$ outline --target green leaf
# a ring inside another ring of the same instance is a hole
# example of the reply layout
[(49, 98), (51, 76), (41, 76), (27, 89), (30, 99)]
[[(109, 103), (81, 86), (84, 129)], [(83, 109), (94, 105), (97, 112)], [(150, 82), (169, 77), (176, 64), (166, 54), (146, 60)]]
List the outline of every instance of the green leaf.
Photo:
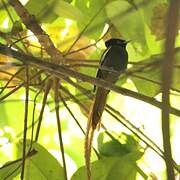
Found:
[[(153, 97), (160, 93), (161, 92), (161, 88), (160, 85), (154, 82), (161, 83), (161, 76), (160, 78), (161, 71), (159, 67), (160, 66), (157, 66), (153, 68), (148, 68), (143, 70), (143, 72), (132, 73), (134, 74), (129, 78), (132, 80), (136, 87), (139, 93), (140, 92), (142, 94), (152, 97)], [(144, 60), (143, 62), (145, 62)]]
[[(132, 153), (122, 157), (112, 157), (104, 158), (100, 160), (96, 161), (92, 163), (92, 179), (95, 180), (120, 180), (118, 179), (125, 180), (134, 180), (136, 179), (136, 175), (139, 170), (139, 169), (136, 164), (136, 159), (139, 159), (142, 155), (142, 153), (136, 152), (137, 153)], [(72, 176), (71, 180), (75, 180), (86, 179), (86, 170), (84, 166), (83, 166)]]
[[(58, 16), (53, 12), (52, 7), (53, 6), (48, 5), (48, 0), (42, 0), (40, 4), (38, 1), (34, 0), (30, 0), (25, 6), (25, 7), (31, 14), (35, 15), (38, 20), (42, 22), (49, 23), (47, 22), (51, 22), (57, 18)], [(50, 12), (52, 13), (49, 13)]]
[(106, 6), (106, 9), (107, 15), (110, 21), (117, 29), (124, 39), (131, 40), (131, 44), (134, 51), (135, 51), (133, 60), (138, 53), (140, 57), (139, 58), (142, 56), (142, 57), (148, 53), (148, 49), (145, 36), (144, 23), (142, 14), (140, 10), (136, 10), (132, 4), (130, 4), (126, 1), (118, 0), (111, 2)]
[(30, 0), (26, 5), (26, 7), (30, 13), (35, 15), (41, 22), (51, 22), (56, 19), (56, 18), (61, 17), (67, 18), (75, 20), (79, 20), (82, 18), (82, 14), (80, 10), (67, 2), (60, 0), (44, 0), (40, 3), (36, 0)]
[(36, 16), (44, 9), (47, 7), (48, 0), (41, 0), (41, 3), (37, 2), (39, 1), (33, 0), (29, 0), (27, 4), (25, 6), (26, 9), (32, 14)]
[[(87, 1), (76, 1), (75, 3), (76, 7), (80, 8), (83, 14), (83, 18), (78, 22), (78, 26), (79, 26), (81, 32), (88, 24), (88, 27), (86, 31), (84, 33), (85, 35), (91, 37), (89, 38), (95, 39), (99, 38), (99, 37), (102, 33), (106, 20), (107, 22), (107, 17), (104, 9), (105, 1), (106, 0), (89, 0), (87, 4)], [(92, 20), (93, 18), (93, 22)]]
[(11, 180), (19, 174), (21, 169), (21, 161), (16, 161), (18, 162), (13, 161), (15, 162), (8, 162), (0, 168), (0, 179), (2, 179)]
[[(0, 117), (3, 117), (0, 122), (1, 127), (5, 126), (9, 126), (13, 128), (14, 128), (15, 132), (19, 132), (21, 130), (22, 132), (23, 126), (23, 121), (24, 115), (23, 117), (24, 109), (24, 99), (22, 99), (24, 96), (24, 92), (25, 92), (23, 88), (22, 88), (15, 93), (14, 93), (10, 96), (6, 98), (6, 100), (0, 103)], [(32, 101), (29, 101), (29, 119), (33, 118), (32, 117), (33, 103)], [(31, 98), (33, 94), (34, 96), (34, 92), (30, 91), (30, 98)], [(5, 90), (5, 93), (3, 91), (3, 96), (6, 92)], [(31, 123), (30, 120), (29, 123)]]
[(3, 29), (3, 27), (2, 27), (4, 22), (7, 17), (7, 12), (4, 10), (0, 10), (0, 29)]
[[(33, 143), (32, 149), (33, 149), (38, 152), (34, 155), (28, 158), (27, 158), (26, 162), (25, 173), (25, 179), (28, 180), (32, 180), (30, 179), (37, 180), (45, 180), (49, 179), (54, 180), (64, 180), (64, 172), (62, 167), (59, 163), (44, 147), (37, 143)], [(18, 147), (18, 152), (21, 153), (22, 149), (22, 143), (19, 143), (17, 147)], [(30, 144), (30, 141), (27, 141), (27, 146), (28, 148)]]
[(15, 21), (13, 24), (13, 26), (11, 30), (11, 32), (13, 35), (17, 35), (15, 34), (19, 33), (23, 31), (23, 27), (21, 21)]
[(148, 1), (148, 3), (146, 5), (142, 6), (142, 8), (146, 24), (150, 27), (151, 25), (151, 19), (153, 15), (154, 12), (153, 11), (154, 7), (158, 4), (163, 2), (163, 0), (150, 0), (152, 1)]
[[(142, 68), (144, 69), (139, 72), (135, 72), (139, 69), (139, 66), (135, 66), (129, 69), (129, 70), (133, 72), (133, 75), (130, 76), (131, 81), (132, 80), (139, 92), (145, 95), (153, 97), (157, 95), (157, 94), (161, 92), (161, 70), (163, 58), (163, 54), (156, 54), (158, 55), (154, 55), (149, 58), (142, 61), (143, 63), (147, 63), (153, 64), (147, 68)], [(174, 89), (180, 89), (180, 79), (179, 81), (180, 73), (180, 69), (176, 67), (174, 67), (173, 70), (173, 74), (172, 83), (171, 87)], [(180, 51), (178, 47), (176, 50), (176, 59), (175, 64), (178, 65), (180, 64)], [(158, 62), (159, 61), (158, 65), (156, 62)]]
[[(0, 31), (6, 32), (6, 33), (11, 31), (12, 25), (13, 27), (13, 22), (12, 22), (10, 17), (8, 15), (6, 9), (5, 11), (3, 7), (3, 10), (0, 10)], [(19, 19), (19, 18), (15, 12), (13, 8), (10, 7), (9, 10), (11, 13), (12, 18), (13, 16), (14, 21), (20, 20)]]
[(157, 41), (163, 39), (165, 39), (166, 23), (166, 18), (168, 10), (168, 4), (165, 2), (158, 0), (153, 0), (145, 6), (142, 7), (144, 15), (144, 17), (149, 28), (150, 28), (151, 32), (155, 37)]
[(122, 133), (119, 135), (112, 135), (112, 137), (110, 137), (105, 133), (100, 133), (98, 137), (98, 149), (101, 155), (108, 157), (109, 156), (119, 156), (121, 157), (125, 155), (134, 151), (137, 151), (139, 147), (137, 142), (132, 135), (127, 135), (129, 134)]
[[(75, 7), (70, 4), (66, 2), (57, 0), (58, 1), (53, 2), (54, 4), (53, 8), (53, 12), (57, 14), (59, 16), (75, 20), (77, 20), (77, 21), (82, 19), (83, 18), (84, 18), (81, 11), (76, 7)], [(49, 3), (48, 3), (49, 5), (51, 4)]]

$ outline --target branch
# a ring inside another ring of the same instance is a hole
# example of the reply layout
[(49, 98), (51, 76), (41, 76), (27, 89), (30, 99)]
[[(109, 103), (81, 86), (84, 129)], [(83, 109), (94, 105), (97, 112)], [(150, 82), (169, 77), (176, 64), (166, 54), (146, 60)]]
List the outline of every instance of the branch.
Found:
[(29, 101), (28, 103), (29, 99), (29, 68), (30, 67), (26, 66), (26, 75), (25, 73), (26, 79), (26, 87), (25, 85), (26, 91), (25, 107), (24, 118), (24, 127), (23, 140), (22, 161), (21, 177), (21, 180), (25, 179), (24, 178), (25, 165), (26, 155), (27, 137), (27, 133), (28, 117), (28, 109)]
[(57, 125), (58, 131), (59, 143), (62, 159), (63, 163), (64, 177), (65, 180), (68, 180), (67, 173), (67, 168), (65, 156), (64, 147), (62, 133), (61, 123), (59, 111), (59, 83), (60, 83), (58, 78), (54, 78), (54, 82), (53, 82), (55, 87), (54, 91), (54, 95), (55, 109), (56, 115)]
[[(138, 99), (145, 102), (157, 107), (161, 109), (162, 107), (162, 103), (154, 98), (149, 97), (139, 93), (132, 91), (128, 89), (116, 86), (113, 84), (100, 79), (94, 78), (90, 76), (74, 71), (63, 65), (59, 65), (49, 62), (43, 61), (40, 59), (29, 55), (23, 54), (11, 49), (4, 45), (0, 43), (0, 53), (13, 57), (21, 61), (21, 62), (28, 63), (28, 64), (39, 68), (50, 72), (52, 75), (52, 73), (57, 77), (62, 77), (62, 75), (66, 76), (67, 77), (73, 77), (77, 79), (81, 80), (85, 82), (88, 82), (94, 85), (102, 87), (116, 92), (133, 98)], [(176, 109), (177, 108), (170, 107), (170, 113), (171, 113), (177, 116), (180, 116), (180, 110)]]
[(39, 42), (44, 48), (47, 53), (52, 57), (53, 61), (54, 62), (58, 63), (63, 61), (63, 57), (61, 52), (55, 47), (52, 41), (46, 32), (41, 28), (36, 19), (34, 15), (29, 14), (29, 13), (20, 2), (19, 0), (9, 0), (9, 2), (14, 8), (21, 19), (25, 25), (26, 25), (27, 29), (31, 30), (37, 38)]
[(178, 22), (179, 13), (180, 5), (180, 1), (178, 0), (172, 0), (174, 1), (170, 1), (169, 12), (168, 11), (167, 24), (166, 35), (165, 52), (164, 59), (162, 67), (162, 95), (162, 125), (163, 139), (164, 153), (167, 170), (167, 176), (169, 180), (174, 180), (175, 178), (173, 164), (171, 149), (170, 136), (169, 118), (170, 108), (170, 98), (169, 96), (170, 92), (170, 88), (172, 81), (173, 68), (174, 58), (174, 49), (176, 36), (177, 32)]

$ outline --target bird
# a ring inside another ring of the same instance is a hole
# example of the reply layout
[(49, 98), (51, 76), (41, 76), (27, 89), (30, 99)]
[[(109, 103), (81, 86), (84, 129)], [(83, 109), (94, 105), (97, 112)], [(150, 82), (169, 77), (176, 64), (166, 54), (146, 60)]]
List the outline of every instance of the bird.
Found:
[[(101, 57), (100, 63), (100, 67), (97, 72), (96, 77), (96, 78), (105, 80), (114, 84), (118, 79), (121, 73), (125, 70), (126, 70), (128, 62), (128, 53), (126, 49), (126, 45), (130, 42), (122, 39), (112, 38), (105, 42), (106, 49), (103, 53)], [(98, 87), (94, 86), (95, 96), (92, 106), (92, 108), (90, 109), (87, 126), (85, 138), (85, 162), (86, 166), (87, 178), (89, 180), (91, 180), (91, 172), (90, 159), (92, 144), (94, 132), (97, 128), (99, 129), (101, 121), (101, 117), (106, 104), (106, 100), (110, 90), (106, 89), (102, 87)]]

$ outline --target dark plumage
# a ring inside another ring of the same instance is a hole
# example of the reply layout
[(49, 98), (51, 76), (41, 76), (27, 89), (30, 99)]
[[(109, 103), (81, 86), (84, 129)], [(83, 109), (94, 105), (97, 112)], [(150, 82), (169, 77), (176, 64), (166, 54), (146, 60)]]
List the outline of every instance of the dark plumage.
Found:
[[(106, 40), (105, 44), (107, 48), (102, 55), (100, 64), (102, 68), (98, 70), (97, 75), (96, 77), (99, 78), (103, 79), (109, 82), (114, 83), (117, 81), (119, 76), (121, 72), (127, 68), (128, 58), (128, 54), (126, 50), (126, 45), (128, 42), (124, 40), (118, 39), (111, 39), (107, 41)], [(91, 170), (90, 161), (91, 149), (93, 138), (94, 132), (97, 127), (97, 125), (101, 125), (100, 124), (101, 117), (106, 103), (107, 96), (109, 92), (109, 90), (105, 89), (102, 87), (95, 87), (96, 91), (95, 99), (93, 103), (92, 108), (90, 111), (87, 128), (85, 140), (85, 156), (86, 164), (87, 176), (88, 180), (91, 180)]]
[[(105, 44), (107, 48), (104, 52), (101, 58), (101, 64), (100, 64), (103, 69), (103, 67), (105, 68), (109, 70), (107, 70), (99, 69), (97, 73), (97, 78), (101, 78), (110, 82), (114, 83), (117, 81), (119, 76), (121, 72), (127, 68), (128, 58), (128, 54), (126, 50), (126, 47), (127, 41), (119, 39), (111, 39), (107, 41), (106, 40)], [(98, 87), (96, 93), (96, 95), (92, 111), (91, 115), (92, 121), (92, 127), (95, 129), (101, 118), (106, 101), (107, 95), (109, 91), (101, 87)]]

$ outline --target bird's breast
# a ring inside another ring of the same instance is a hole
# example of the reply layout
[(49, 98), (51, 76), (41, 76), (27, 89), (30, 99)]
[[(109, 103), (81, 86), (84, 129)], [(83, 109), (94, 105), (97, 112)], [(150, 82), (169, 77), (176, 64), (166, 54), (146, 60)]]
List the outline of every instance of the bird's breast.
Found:
[(127, 52), (125, 48), (120, 46), (114, 46), (110, 47), (106, 54), (104, 58), (104, 61), (103, 66), (110, 68), (117, 71), (121, 71), (126, 69), (127, 67), (128, 60), (128, 56)]

